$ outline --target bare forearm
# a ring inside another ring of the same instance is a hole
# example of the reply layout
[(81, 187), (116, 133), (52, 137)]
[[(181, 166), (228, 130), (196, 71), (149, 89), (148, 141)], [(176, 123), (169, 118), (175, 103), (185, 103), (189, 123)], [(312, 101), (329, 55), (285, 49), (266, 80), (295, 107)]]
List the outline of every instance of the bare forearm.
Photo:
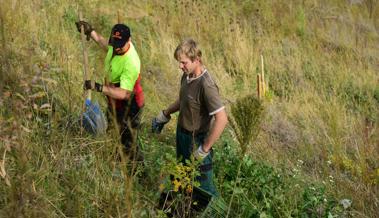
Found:
[(117, 87), (112, 87), (105, 85), (104, 84), (102, 91), (104, 94), (114, 99), (123, 100), (128, 100), (130, 98), (131, 94), (131, 92), (127, 90)]
[(164, 114), (167, 116), (169, 116), (169, 115), (178, 111), (179, 111), (180, 105), (179, 100), (178, 98), (175, 102), (170, 105), (169, 106), (168, 108), (164, 110)]
[(226, 126), (228, 122), (227, 116), (225, 110), (223, 110), (215, 114), (215, 120), (213, 125), (210, 131), (210, 133), (206, 140), (205, 141), (202, 148), (205, 152), (209, 152), (209, 151), (212, 147), (212, 146), (218, 139), (222, 133)]
[(104, 51), (108, 51), (108, 40), (107, 40), (101, 35), (95, 31), (92, 31), (91, 33), (91, 37)]

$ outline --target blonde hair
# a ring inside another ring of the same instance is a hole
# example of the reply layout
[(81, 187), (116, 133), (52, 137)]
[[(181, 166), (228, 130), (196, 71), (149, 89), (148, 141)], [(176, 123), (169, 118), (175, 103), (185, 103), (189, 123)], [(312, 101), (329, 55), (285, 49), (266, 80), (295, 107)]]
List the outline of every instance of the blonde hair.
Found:
[(174, 55), (175, 59), (179, 61), (180, 57), (180, 55), (184, 54), (185, 55), (192, 61), (193, 61), (197, 58), (201, 59), (202, 55), (202, 53), (197, 44), (193, 39), (189, 38), (188, 39), (184, 39), (177, 47), (174, 53)]

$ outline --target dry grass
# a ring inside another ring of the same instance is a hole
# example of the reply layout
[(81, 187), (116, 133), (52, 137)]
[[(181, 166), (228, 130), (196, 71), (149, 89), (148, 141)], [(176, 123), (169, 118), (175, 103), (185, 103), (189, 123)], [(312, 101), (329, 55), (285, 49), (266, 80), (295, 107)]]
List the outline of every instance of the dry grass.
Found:
[[(135, 178), (130, 178), (127, 182), (120, 180), (109, 180), (116, 165), (109, 164), (114, 160), (114, 147), (118, 143), (110, 137), (88, 138), (78, 135), (74, 121), (82, 109), (82, 66), (80, 41), (73, 22), (77, 20), (78, 7), (82, 8), (85, 18), (92, 23), (98, 31), (107, 37), (110, 27), (118, 20), (116, 9), (121, 9), (120, 18), (131, 26), (133, 38), (142, 60), (142, 77), (147, 100), (143, 120), (147, 126), (153, 116), (178, 96), (180, 73), (172, 53), (182, 37), (194, 37), (203, 49), (205, 65), (215, 77), (229, 110), (231, 101), (255, 92), (256, 73), (260, 72), (260, 54), (265, 56), (266, 79), (270, 85), (270, 100), (265, 103), (268, 111), (261, 135), (248, 153), (258, 159), (262, 157), (274, 165), (288, 164), (289, 168), (295, 165), (298, 159), (304, 161), (304, 172), (315, 181), (327, 181), (331, 175), (336, 186), (329, 184), (329, 189), (338, 199), (351, 198), (358, 217), (376, 217), (379, 206), (378, 191), (379, 175), (379, 103), (374, 94), (379, 85), (379, 33), (379, 5), (378, 1), (283, 1), (215, 1), (209, 2), (182, 0), (178, 1), (115, 1), (111, 3), (102, 1), (80, 1), (79, 5), (73, 1), (36, 1), (0, 0), (1, 24), (0, 129), (0, 160), (7, 175), (0, 178), (0, 201), (1, 215), (10, 212), (16, 216), (101, 216), (105, 215), (122, 216), (133, 213), (154, 216), (153, 205), (139, 195), (155, 195), (148, 192), (140, 192), (138, 185), (126, 195), (129, 200), (125, 203), (125, 184), (131, 184)], [(102, 81), (104, 55), (92, 41), (88, 44), (90, 51), (90, 68), (96, 80)], [(147, 143), (152, 150), (162, 148), (151, 137)], [(172, 121), (168, 126), (167, 135), (171, 135), (176, 124)], [(104, 97), (94, 96), (104, 105)], [(147, 204), (151, 207), (146, 210), (138, 210)]]

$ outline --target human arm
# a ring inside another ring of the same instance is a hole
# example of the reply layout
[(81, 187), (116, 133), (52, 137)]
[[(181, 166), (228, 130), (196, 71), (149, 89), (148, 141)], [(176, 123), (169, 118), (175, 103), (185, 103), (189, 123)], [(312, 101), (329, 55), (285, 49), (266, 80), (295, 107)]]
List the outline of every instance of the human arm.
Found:
[(180, 107), (179, 99), (177, 99), (174, 103), (170, 104), (168, 108), (164, 110), (163, 109), (163, 113), (166, 117), (170, 117), (171, 114), (176, 112), (179, 111)]
[(217, 112), (214, 116), (215, 116), (215, 120), (209, 134), (201, 148), (205, 153), (208, 153), (212, 147), (213, 145), (218, 139), (222, 133), (226, 126), (228, 122), (228, 119), (226, 114), (225, 109), (220, 110), (222, 111)]
[(170, 105), (169, 106), (167, 109), (161, 111), (156, 117), (152, 119), (152, 132), (159, 133), (161, 132), (165, 124), (168, 123), (171, 118), (170, 114), (174, 113), (178, 111), (180, 106), (179, 100), (178, 98), (175, 102)]
[[(105, 84), (103, 90), (103, 94), (107, 95), (113, 99), (122, 100), (129, 100), (136, 88), (136, 87), (140, 87), (140, 73), (139, 75), (140, 70), (140, 66), (137, 64), (130, 64), (130, 62), (135, 63), (131, 61), (128, 62), (124, 63), (115, 68), (114, 72), (120, 72), (120, 74), (119, 81), (116, 80), (116, 81), (112, 83), (118, 83), (120, 84), (116, 86), (114, 85)], [(106, 61), (109, 65), (111, 65), (110, 61), (106, 60)], [(112, 67), (108, 67), (106, 64), (106, 68), (110, 68)], [(112, 74), (108, 75), (111, 77)], [(108, 55), (111, 51), (110, 49)], [(107, 59), (110, 56), (107, 56)]]
[(108, 49), (108, 41), (101, 35), (94, 30), (94, 29), (88, 22), (84, 21), (78, 21), (75, 23), (79, 32), (81, 32), (81, 28), (83, 27), (84, 32), (87, 36), (87, 40), (89, 40), (91, 38), (105, 51), (109, 50)]
[(109, 86), (107, 85), (103, 85), (92, 80), (86, 80), (84, 84), (84, 89), (87, 90), (89, 89), (94, 90), (98, 92), (101, 92), (106, 95), (114, 99), (123, 100), (129, 100), (129, 99), (131, 95), (131, 91), (127, 90), (122, 88)]
[(91, 31), (90, 35), (93, 40), (105, 51), (108, 51), (108, 40), (105, 39), (102, 35), (98, 33), (94, 30), (92, 31)]
[(129, 99), (131, 96), (132, 92), (130, 91), (119, 87), (115, 87), (104, 85), (102, 91), (104, 94), (114, 99), (123, 100), (129, 100)]
[(219, 138), (228, 122), (228, 119), (226, 113), (225, 108), (220, 97), (217, 85), (211, 80), (208, 80), (204, 87), (204, 100), (206, 108), (210, 111), (209, 115), (214, 117), (214, 121), (210, 129), (208, 136), (205, 140), (203, 144), (199, 146), (197, 150), (195, 151), (194, 156), (197, 159), (202, 159), (206, 157), (209, 153), (213, 145)]

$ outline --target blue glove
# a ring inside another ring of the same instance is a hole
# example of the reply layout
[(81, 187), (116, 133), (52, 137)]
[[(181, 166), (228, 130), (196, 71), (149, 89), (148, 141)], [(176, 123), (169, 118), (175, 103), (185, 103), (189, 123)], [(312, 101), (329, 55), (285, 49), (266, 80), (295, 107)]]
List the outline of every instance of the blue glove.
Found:
[(152, 123), (152, 132), (160, 134), (165, 124), (169, 122), (171, 118), (170, 116), (168, 117), (165, 115), (164, 114), (162, 110), (157, 117), (153, 118)]

